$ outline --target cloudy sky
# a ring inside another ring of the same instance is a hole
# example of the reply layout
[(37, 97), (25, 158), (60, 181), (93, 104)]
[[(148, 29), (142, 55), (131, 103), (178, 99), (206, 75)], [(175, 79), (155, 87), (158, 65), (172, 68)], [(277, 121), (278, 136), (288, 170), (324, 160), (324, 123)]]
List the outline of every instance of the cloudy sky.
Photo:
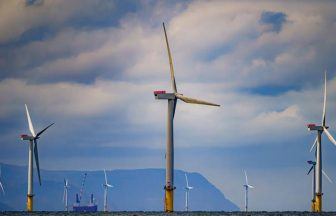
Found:
[[(250, 209), (255, 210), (310, 210), (311, 178), (305, 174), (309, 168), (306, 161), (314, 158), (309, 149), (315, 137), (314, 133), (307, 131), (306, 124), (312, 122), (320, 123), (322, 114), (323, 72), (327, 71), (328, 87), (327, 122), (330, 126), (330, 132), (336, 135), (336, 60), (336, 1), (162, 1), (47, 0), (2, 0), (0, 4), (0, 127), (1, 142), (0, 162), (12, 164), (27, 165), (27, 144), (19, 139), (20, 134), (29, 133), (24, 108), (25, 102), (29, 106), (35, 129), (40, 130), (51, 122), (56, 122), (40, 140), (39, 150), (41, 167), (45, 169), (70, 169), (83, 170), (164, 167), (165, 140), (166, 102), (154, 100), (153, 90), (171, 90), (169, 68), (162, 27), (164, 21), (166, 25), (173, 55), (178, 91), (183, 94), (221, 104), (220, 108), (178, 103), (175, 119), (175, 168), (193, 172), (200, 172), (213, 183), (230, 199), (243, 208), (243, 169), (247, 170), (250, 182), (256, 188), (250, 192)], [(323, 136), (323, 166), (331, 178), (336, 182), (336, 148)], [(336, 194), (336, 183), (330, 185), (324, 178), (324, 210), (335, 210)]]

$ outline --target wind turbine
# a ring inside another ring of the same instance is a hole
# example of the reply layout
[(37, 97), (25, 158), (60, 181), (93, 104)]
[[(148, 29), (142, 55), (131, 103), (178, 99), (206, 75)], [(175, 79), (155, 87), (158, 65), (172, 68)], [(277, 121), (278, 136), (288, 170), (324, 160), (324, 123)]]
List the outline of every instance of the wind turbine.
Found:
[(185, 208), (187, 212), (189, 209), (189, 193), (191, 189), (192, 191), (193, 187), (191, 186), (189, 186), (187, 175), (185, 172), (186, 185), (185, 190), (186, 188), (185, 201)]
[(2, 172), (1, 169), (1, 165), (0, 168), (0, 185), (3, 195), (5, 195), (5, 191), (3, 185), (1, 181), (1, 176)]
[(68, 190), (70, 186), (69, 187), (68, 180), (66, 179), (64, 179), (64, 190), (63, 197), (63, 201), (65, 204), (65, 211), (66, 211), (70, 210), (68, 208)]
[(113, 186), (109, 184), (108, 185), (107, 179), (106, 172), (104, 168), (105, 182), (103, 185), (104, 189), (104, 211), (106, 212), (108, 211), (107, 204), (107, 198), (108, 188), (112, 188)]
[(248, 189), (250, 188), (254, 188), (254, 186), (248, 184), (248, 178), (245, 170), (244, 169), (245, 176), (245, 180), (246, 180), (244, 185), (243, 186), (245, 189), (245, 210), (247, 213), (248, 209)]
[(336, 141), (335, 140), (327, 129), (329, 128), (326, 124), (326, 108), (327, 86), (327, 76), (325, 71), (324, 90), (324, 99), (323, 106), (322, 123), (319, 127), (315, 124), (308, 124), (307, 126), (309, 131), (317, 131), (317, 136), (314, 143), (312, 149), (311, 147), (312, 150), (316, 144), (316, 169), (315, 176), (316, 180), (315, 191), (315, 211), (317, 212), (321, 212), (322, 210), (322, 171), (322, 149), (321, 136), (324, 131), (328, 138), (334, 145), (336, 145)]
[(34, 129), (28, 109), (27, 105), (25, 103), (26, 112), (29, 128), (31, 135), (21, 135), (21, 140), (29, 140), (29, 144), (28, 165), (28, 183), (27, 204), (27, 211), (33, 211), (33, 195), (34, 197), (33, 190), (33, 158), (35, 155), (35, 160), (38, 176), (39, 183), (41, 186), (41, 179), (39, 165), (38, 149), (37, 144), (37, 139), (39, 139), (41, 134), (45, 132), (48, 128), (52, 126), (54, 123), (51, 124), (36, 134)]
[[(312, 203), (311, 208), (313, 213), (314, 212), (316, 211), (315, 208), (315, 196), (316, 180), (316, 176), (315, 178), (316, 172), (316, 168), (315, 170), (316, 162), (314, 161), (307, 161), (308, 164), (312, 165), (307, 174), (308, 176), (313, 170), (312, 179)], [(328, 176), (324, 170), (322, 170), (322, 174), (326, 177), (329, 182), (332, 183), (332, 181), (329, 176)]]
[(168, 100), (167, 130), (166, 151), (166, 171), (165, 188), (164, 186), (165, 192), (165, 204), (164, 208), (166, 212), (174, 212), (174, 194), (173, 192), (175, 188), (174, 185), (174, 179), (173, 175), (174, 167), (174, 146), (173, 127), (173, 123), (177, 101), (179, 99), (187, 103), (207, 105), (214, 106), (220, 106), (220, 105), (200, 100), (184, 96), (177, 91), (176, 83), (174, 73), (173, 61), (172, 58), (167, 35), (164, 23), (163, 24), (163, 28), (165, 36), (166, 43), (169, 61), (170, 67), (170, 71), (171, 81), (173, 89), (173, 93), (166, 93), (166, 91), (154, 91), (155, 98), (159, 99)]

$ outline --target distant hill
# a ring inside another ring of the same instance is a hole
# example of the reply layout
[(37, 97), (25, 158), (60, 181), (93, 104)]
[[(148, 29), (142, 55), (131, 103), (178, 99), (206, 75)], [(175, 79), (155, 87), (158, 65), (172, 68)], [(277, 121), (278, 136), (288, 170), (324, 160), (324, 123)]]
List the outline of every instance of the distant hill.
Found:
[[(107, 171), (108, 181), (115, 187), (110, 189), (108, 199), (109, 209), (113, 211), (162, 211), (163, 207), (163, 199), (164, 191), (163, 187), (165, 175), (165, 169), (138, 169), (134, 170), (117, 170)], [(69, 179), (70, 186), (69, 195), (69, 203), (72, 204), (75, 200), (75, 195), (79, 190), (85, 171), (53, 171), (41, 170), (42, 182), (42, 186), (39, 187), (35, 171), (35, 181), (34, 188), (35, 194), (34, 201), (36, 210), (59, 211), (65, 209), (62, 202), (63, 190), (63, 178)], [(236, 211), (240, 209), (237, 206), (225, 197), (224, 194), (199, 173), (188, 173), (189, 182), (194, 188), (190, 193), (190, 210), (217, 211)], [(2, 181), (6, 191), (5, 195), (0, 194), (0, 211), (5, 210), (25, 210), (26, 203), (27, 181), (27, 168), (25, 167), (1, 164), (2, 172)], [(103, 171), (88, 171), (87, 175), (82, 203), (87, 203), (91, 193), (93, 193), (98, 204), (98, 209), (102, 211), (103, 203), (103, 189), (104, 175)], [(175, 210), (179, 211), (184, 210), (185, 186), (184, 172), (176, 169), (175, 174)]]

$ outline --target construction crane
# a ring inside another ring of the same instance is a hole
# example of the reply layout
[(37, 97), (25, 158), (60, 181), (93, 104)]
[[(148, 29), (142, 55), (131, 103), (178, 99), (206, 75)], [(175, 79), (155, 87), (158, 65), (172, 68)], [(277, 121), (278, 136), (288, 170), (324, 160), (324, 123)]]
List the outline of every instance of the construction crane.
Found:
[(95, 201), (93, 194), (91, 194), (90, 198), (90, 202), (86, 205), (81, 205), (81, 201), (84, 193), (84, 188), (87, 175), (87, 173), (84, 173), (80, 190), (80, 191), (79, 195), (77, 192), (76, 197), (76, 201), (73, 206), (73, 211), (76, 212), (97, 212), (98, 207), (96, 203), (95, 205), (94, 199)]
[(84, 187), (87, 174), (86, 172), (83, 177), (81, 186), (80, 190), (79, 199), (79, 204), (81, 202), (82, 196), (84, 192)]

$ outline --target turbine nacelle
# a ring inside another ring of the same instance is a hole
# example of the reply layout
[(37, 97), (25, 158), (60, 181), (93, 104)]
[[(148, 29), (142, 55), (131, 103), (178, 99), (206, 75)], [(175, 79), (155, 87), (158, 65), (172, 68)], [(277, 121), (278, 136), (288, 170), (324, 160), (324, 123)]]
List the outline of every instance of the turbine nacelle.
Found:
[(321, 131), (323, 131), (325, 127), (327, 129), (330, 127), (326, 126), (319, 126), (315, 124), (310, 123), (310, 124), (307, 125), (308, 130), (310, 131), (314, 130)]
[(20, 135), (21, 140), (31, 140), (31, 141), (35, 139), (33, 138), (35, 137), (31, 136), (25, 134), (21, 134), (23, 135)]
[(154, 91), (155, 100), (156, 99), (161, 99), (172, 100), (176, 99), (176, 97), (174, 93), (166, 93), (166, 91)]
[(194, 188), (192, 187), (188, 186), (190, 187), (185, 187), (186, 190), (192, 190)]
[(164, 90), (158, 90), (154, 91), (154, 93), (155, 97), (156, 96), (160, 94), (164, 94), (167, 92)]
[(101, 185), (105, 188), (113, 188), (113, 186), (109, 184), (103, 184)]
[(155, 98), (158, 99), (172, 100), (179, 99), (186, 103), (197, 104), (203, 105), (216, 106), (220, 106), (220, 105), (205, 101), (193, 98), (187, 97), (182, 94), (178, 93), (165, 93), (165, 91), (154, 91)]
[(316, 162), (314, 161), (310, 161), (312, 160), (306, 162), (309, 164), (316, 165)]

